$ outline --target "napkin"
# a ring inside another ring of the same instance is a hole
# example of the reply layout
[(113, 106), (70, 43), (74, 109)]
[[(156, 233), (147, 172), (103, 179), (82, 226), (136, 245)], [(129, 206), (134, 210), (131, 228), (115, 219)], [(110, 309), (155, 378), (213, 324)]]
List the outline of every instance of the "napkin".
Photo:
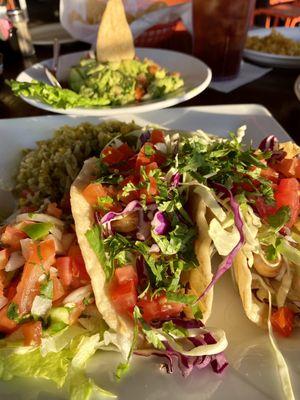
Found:
[(224, 81), (214, 81), (210, 83), (210, 88), (224, 93), (228, 93), (238, 88), (239, 87), (258, 79), (273, 69), (271, 68), (265, 68), (261, 67), (242, 61), (239, 75), (235, 79)]
[[(60, 0), (60, 21), (65, 30), (69, 32), (71, 36), (77, 39), (94, 45), (96, 42), (99, 24), (91, 24), (87, 23), (86, 0)], [(173, 22), (181, 18), (181, 16), (191, 16), (191, 3), (185, 3), (177, 5), (161, 8), (155, 11), (146, 13), (134, 20), (130, 25), (133, 36), (135, 39), (148, 29), (155, 25)], [(124, 0), (124, 4), (127, 14), (136, 15), (137, 12), (147, 8), (154, 1), (146, 0)]]

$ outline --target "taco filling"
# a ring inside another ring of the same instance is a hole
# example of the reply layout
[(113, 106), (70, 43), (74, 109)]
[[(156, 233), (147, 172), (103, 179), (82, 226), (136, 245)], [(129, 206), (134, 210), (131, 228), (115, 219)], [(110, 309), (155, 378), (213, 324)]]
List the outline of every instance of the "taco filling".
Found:
[(0, 274), (0, 300), (1, 304), (0, 317), (0, 331), (3, 337), (20, 339), (25, 346), (40, 345), (43, 339), (55, 334), (70, 326), (77, 324), (81, 316), (88, 317), (94, 306), (94, 298), (90, 281), (72, 225), (61, 218), (62, 211), (54, 204), (49, 204), (43, 212), (23, 213), (16, 215), (10, 223), (1, 227)]
[[(152, 347), (168, 356), (170, 352), (185, 357), (192, 357), (195, 367), (197, 357), (205, 355), (216, 355), (226, 348), (223, 334), (219, 331), (212, 332), (205, 329), (203, 323), (211, 313), (212, 290), (199, 300), (200, 296), (211, 279), (210, 252), (211, 241), (207, 233), (206, 207), (202, 200), (194, 197), (193, 188), (188, 185), (189, 177), (178, 171), (178, 149), (180, 138), (178, 134), (166, 134), (159, 129), (136, 132), (114, 140), (101, 152), (100, 157), (88, 160), (71, 189), (71, 204), (79, 242), (92, 282), (98, 308), (106, 322), (119, 335), (119, 347), (128, 361), (134, 349)], [(184, 372), (193, 370), (181, 365)]]

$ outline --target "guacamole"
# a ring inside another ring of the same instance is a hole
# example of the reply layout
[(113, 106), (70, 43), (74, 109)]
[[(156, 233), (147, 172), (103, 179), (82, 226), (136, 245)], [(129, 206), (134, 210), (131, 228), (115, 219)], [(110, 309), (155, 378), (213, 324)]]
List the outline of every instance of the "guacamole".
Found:
[(119, 62), (113, 62), (99, 63), (94, 58), (82, 59), (79, 64), (71, 68), (69, 79), (69, 88), (84, 97), (94, 99), (101, 98), (104, 103), (108, 105), (122, 105), (143, 100), (162, 97), (167, 94), (174, 91), (183, 86), (183, 82), (178, 73), (171, 73), (156, 64), (152, 61), (147, 59), (141, 60), (136, 59), (132, 60), (126, 60)]

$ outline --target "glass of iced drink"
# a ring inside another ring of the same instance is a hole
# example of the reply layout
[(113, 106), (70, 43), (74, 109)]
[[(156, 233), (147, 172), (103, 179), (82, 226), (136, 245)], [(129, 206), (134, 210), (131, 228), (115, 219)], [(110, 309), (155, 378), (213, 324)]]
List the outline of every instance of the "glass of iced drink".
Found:
[(194, 55), (204, 61), (212, 70), (214, 80), (222, 80), (233, 79), (238, 75), (250, 19), (254, 8), (255, 0), (193, 0), (193, 28), (194, 32), (193, 43), (193, 51)]

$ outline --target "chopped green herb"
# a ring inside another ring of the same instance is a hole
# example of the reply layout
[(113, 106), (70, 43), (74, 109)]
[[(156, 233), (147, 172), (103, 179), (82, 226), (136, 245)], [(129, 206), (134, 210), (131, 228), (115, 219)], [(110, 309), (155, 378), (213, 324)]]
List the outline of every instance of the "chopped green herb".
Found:
[(53, 281), (49, 279), (47, 281), (42, 283), (40, 287), (40, 294), (45, 297), (49, 299), (52, 299), (53, 297)]
[(193, 295), (182, 294), (180, 293), (167, 292), (166, 295), (168, 301), (176, 302), (184, 304), (192, 305), (197, 301), (197, 297)]
[(166, 333), (174, 337), (175, 338), (183, 337), (187, 337), (188, 335), (188, 333), (186, 329), (182, 327), (177, 326), (171, 321), (167, 321), (166, 323), (165, 321), (162, 327), (162, 330)]
[(277, 231), (279, 231), (290, 219), (291, 214), (290, 207), (286, 206), (283, 206), (273, 215), (268, 216), (268, 221), (269, 225), (275, 229)]
[(7, 317), (11, 320), (17, 322), (19, 322), (19, 314), (18, 305), (15, 303), (13, 302), (12, 301), (8, 307), (7, 312)]

